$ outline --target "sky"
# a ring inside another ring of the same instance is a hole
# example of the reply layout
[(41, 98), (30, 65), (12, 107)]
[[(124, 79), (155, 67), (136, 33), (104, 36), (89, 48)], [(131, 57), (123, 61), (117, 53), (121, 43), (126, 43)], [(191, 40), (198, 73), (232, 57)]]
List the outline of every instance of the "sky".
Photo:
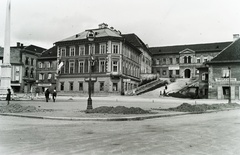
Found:
[[(33, 44), (47, 49), (52, 47), (55, 42), (92, 28), (98, 28), (99, 23), (107, 23), (109, 26), (121, 31), (122, 34), (135, 33), (144, 43), (149, 45), (150, 47), (206, 43), (232, 41), (233, 39), (233, 34), (240, 34), (240, 0), (11, 0), (11, 46), (15, 46), (17, 41), (27, 45)], [(5, 21), (7, 0), (0, 0), (0, 46), (4, 45)]]

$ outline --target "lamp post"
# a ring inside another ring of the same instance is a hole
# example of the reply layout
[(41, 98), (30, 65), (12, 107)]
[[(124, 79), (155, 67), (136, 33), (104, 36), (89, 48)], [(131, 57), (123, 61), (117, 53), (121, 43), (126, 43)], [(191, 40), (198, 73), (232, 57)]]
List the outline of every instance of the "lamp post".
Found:
[[(92, 53), (92, 46), (90, 43), (90, 47), (89, 60), (90, 64), (89, 67), (90, 65), (89, 70), (89, 75), (88, 88), (88, 92), (89, 96), (87, 102), (87, 110), (92, 109), (93, 109), (92, 104), (91, 94), (92, 92), (91, 93), (92, 89), (92, 80), (91, 82), (92, 74), (92, 68), (94, 61), (94, 59)], [(95, 36), (93, 32), (94, 31), (89, 31), (87, 35), (88, 42), (89, 41), (91, 42), (94, 41)]]
[(231, 69), (232, 68), (228, 67), (229, 73), (229, 98), (228, 103), (231, 103), (231, 84), (230, 86), (231, 82), (230, 84), (231, 78)]

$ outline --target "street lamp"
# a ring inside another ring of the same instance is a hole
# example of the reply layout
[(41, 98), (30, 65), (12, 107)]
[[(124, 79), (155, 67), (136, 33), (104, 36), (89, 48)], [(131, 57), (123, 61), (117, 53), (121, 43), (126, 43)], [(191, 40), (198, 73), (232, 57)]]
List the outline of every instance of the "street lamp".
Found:
[(228, 67), (229, 73), (229, 98), (228, 103), (231, 103), (231, 87), (230, 83), (231, 79), (231, 69), (232, 68)]
[[(92, 104), (91, 94), (92, 84), (91, 77), (92, 79), (92, 67), (94, 64), (94, 59), (92, 53), (92, 44), (90, 44), (90, 48), (89, 59), (90, 64), (89, 71), (89, 76), (88, 87), (88, 91), (89, 97), (87, 101), (87, 110), (92, 109), (93, 109)], [(87, 35), (88, 42), (89, 41), (91, 42), (94, 41), (95, 35), (93, 31), (89, 31)]]

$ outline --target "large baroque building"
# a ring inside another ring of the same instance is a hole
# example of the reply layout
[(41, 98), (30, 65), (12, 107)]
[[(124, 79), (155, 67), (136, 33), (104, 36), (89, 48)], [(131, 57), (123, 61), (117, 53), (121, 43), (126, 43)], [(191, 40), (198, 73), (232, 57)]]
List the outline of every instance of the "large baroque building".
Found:
[[(151, 57), (149, 52), (144, 43), (134, 34), (128, 34), (122, 35), (120, 31), (118, 31), (113, 28), (109, 28), (108, 25), (103, 23), (99, 25), (99, 28), (95, 29), (90, 29), (62, 40), (55, 43), (58, 51), (58, 61), (63, 63), (58, 76), (58, 91), (63, 92), (80, 92), (84, 93), (88, 92), (88, 85), (90, 66), (92, 71), (91, 75), (92, 85), (92, 92), (122, 93), (121, 94), (129, 90), (137, 87), (140, 81), (141, 63), (146, 65), (141, 69), (145, 72), (151, 72)], [(94, 34), (94, 40), (90, 41), (88, 37), (89, 33)], [(138, 46), (135, 46), (136, 41), (138, 42)], [(92, 60), (94, 60), (92, 65)]]
[(152, 67), (153, 73), (158, 74), (160, 78), (167, 78), (171, 77), (184, 78), (194, 78), (199, 76), (199, 72), (197, 68), (198, 68), (204, 63), (209, 61), (217, 55), (225, 48), (233, 42), (219, 42), (217, 43), (193, 44), (187, 45), (166, 46), (158, 47), (153, 47), (149, 48), (153, 56), (153, 63)]

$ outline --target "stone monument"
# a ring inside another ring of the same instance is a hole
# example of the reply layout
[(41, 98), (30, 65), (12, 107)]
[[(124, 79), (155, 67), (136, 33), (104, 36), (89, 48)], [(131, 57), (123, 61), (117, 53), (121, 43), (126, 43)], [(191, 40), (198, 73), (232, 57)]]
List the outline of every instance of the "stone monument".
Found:
[(8, 0), (7, 5), (6, 15), (5, 30), (4, 46), (3, 57), (3, 62), (1, 66), (1, 75), (0, 90), (0, 94), (7, 94), (7, 90), (8, 88), (11, 89), (11, 72), (10, 55), (10, 16), (11, 4), (10, 0)]

